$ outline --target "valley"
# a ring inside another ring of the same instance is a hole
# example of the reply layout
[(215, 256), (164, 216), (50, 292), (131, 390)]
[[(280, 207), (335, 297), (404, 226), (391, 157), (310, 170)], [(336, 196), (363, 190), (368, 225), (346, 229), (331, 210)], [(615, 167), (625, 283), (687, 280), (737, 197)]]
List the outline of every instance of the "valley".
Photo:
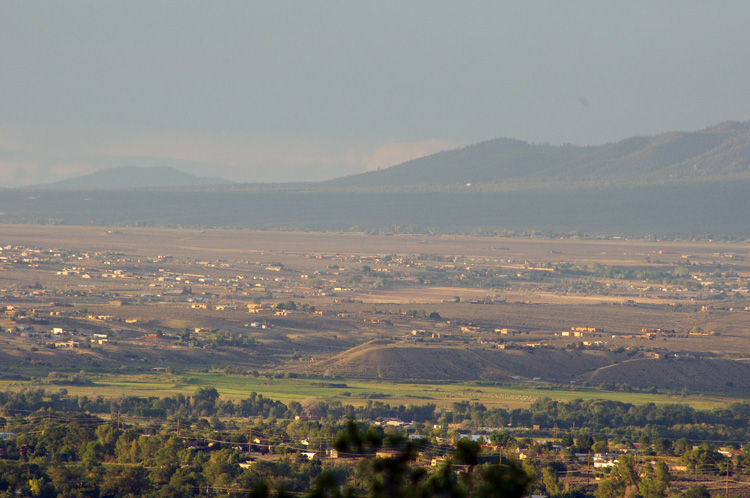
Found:
[(235, 370), (257, 375), (398, 382), (487, 382), (505, 386), (539, 384), (558, 389), (583, 388), (617, 392), (722, 393), (731, 397), (750, 388), (750, 347), (748, 339), (748, 246), (744, 243), (610, 238), (597, 240), (367, 234), (134, 228), (12, 226), (1, 227), (2, 359), (9, 371), (32, 372), (34, 378), (67, 371), (128, 373), (168, 369), (172, 372)]

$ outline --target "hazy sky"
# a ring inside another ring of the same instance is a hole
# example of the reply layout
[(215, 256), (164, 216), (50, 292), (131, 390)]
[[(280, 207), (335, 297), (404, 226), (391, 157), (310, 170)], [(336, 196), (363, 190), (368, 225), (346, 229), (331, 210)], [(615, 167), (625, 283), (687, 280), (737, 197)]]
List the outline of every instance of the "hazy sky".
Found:
[(366, 1), (132, 1), (0, 1), (0, 187), (53, 181), (107, 167), (123, 165), (171, 165), (193, 174), (216, 175), (243, 182), (323, 179), (389, 166), (436, 151), (499, 137), (554, 143), (597, 144), (670, 130), (696, 130), (727, 120), (750, 120), (750, 28), (750, 1), (662, 1)]

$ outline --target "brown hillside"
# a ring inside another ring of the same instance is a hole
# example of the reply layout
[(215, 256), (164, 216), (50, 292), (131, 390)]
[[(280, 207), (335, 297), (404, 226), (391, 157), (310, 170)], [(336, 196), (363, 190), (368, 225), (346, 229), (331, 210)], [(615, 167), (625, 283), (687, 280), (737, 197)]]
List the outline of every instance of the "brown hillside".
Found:
[(537, 378), (553, 381), (569, 381), (584, 373), (610, 364), (620, 358), (612, 353), (588, 351), (580, 352), (557, 350), (538, 350), (508, 351), (480, 349), (402, 345), (387, 341), (374, 341), (346, 351), (325, 361), (307, 368), (309, 372), (321, 374), (325, 373), (345, 377), (400, 379), (437, 380), (507, 380), (514, 376), (529, 379)]
[(693, 390), (706, 391), (739, 390), (750, 391), (750, 365), (745, 361), (722, 359), (633, 359), (618, 364), (614, 364), (583, 375), (582, 380), (595, 384), (629, 384), (635, 387), (680, 388), (686, 387)]

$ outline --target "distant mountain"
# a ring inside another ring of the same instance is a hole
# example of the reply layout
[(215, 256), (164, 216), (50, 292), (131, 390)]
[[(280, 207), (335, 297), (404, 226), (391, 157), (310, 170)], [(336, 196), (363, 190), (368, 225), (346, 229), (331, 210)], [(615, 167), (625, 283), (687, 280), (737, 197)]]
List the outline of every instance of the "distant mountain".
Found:
[(93, 173), (52, 183), (37, 185), (27, 188), (51, 190), (81, 190), (104, 189), (129, 189), (152, 188), (183, 187), (210, 185), (224, 185), (232, 182), (216, 177), (200, 177), (188, 174), (171, 167), (144, 167), (129, 166), (104, 169)]
[(323, 183), (333, 187), (386, 187), (428, 185), (446, 185), (552, 182), (566, 183), (583, 181), (624, 185), (639, 185), (677, 180), (713, 180), (750, 174), (750, 122), (726, 122), (695, 132), (670, 132), (648, 137), (634, 137), (610, 144), (586, 147), (569, 145), (556, 146), (531, 144), (518, 140), (501, 138), (412, 160), (390, 168), (336, 179)]
[(262, 185), (242, 184), (205, 188), (206, 183), (227, 183), (217, 179), (197, 178), (169, 168), (119, 168), (45, 186), (43, 196), (36, 189), (7, 189), (0, 196), (0, 223), (16, 223), (223, 227), (262, 229), (382, 231), (389, 233), (546, 233), (552, 236), (575, 233), (664, 236), (750, 237), (750, 123), (728, 122), (693, 133), (670, 132), (651, 137), (634, 137), (616, 143), (590, 147), (535, 145), (511, 139), (498, 139), (418, 159), (385, 170), (319, 183)]

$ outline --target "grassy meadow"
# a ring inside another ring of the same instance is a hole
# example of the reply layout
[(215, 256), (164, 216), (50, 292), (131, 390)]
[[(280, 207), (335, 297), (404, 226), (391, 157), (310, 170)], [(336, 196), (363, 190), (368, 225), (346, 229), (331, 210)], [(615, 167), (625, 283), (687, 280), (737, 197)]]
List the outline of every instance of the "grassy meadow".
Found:
[(222, 397), (235, 400), (247, 398), (253, 392), (287, 403), (312, 397), (324, 400), (338, 400), (345, 404), (364, 405), (370, 400), (393, 404), (413, 405), (434, 403), (439, 407), (448, 407), (458, 401), (480, 402), (489, 408), (525, 408), (539, 398), (546, 397), (562, 401), (577, 399), (606, 399), (636, 404), (653, 403), (684, 403), (699, 409), (710, 409), (739, 399), (704, 395), (677, 395), (668, 393), (614, 392), (582, 387), (569, 388), (546, 385), (502, 385), (471, 382), (421, 383), (402, 383), (383, 381), (351, 380), (327, 380), (295, 378), (270, 379), (265, 377), (230, 375), (218, 372), (185, 372), (179, 373), (150, 372), (146, 373), (88, 373), (89, 385), (60, 385), (37, 381), (0, 381), (0, 389), (16, 391), (33, 387), (43, 387), (51, 392), (65, 387), (69, 394), (111, 398), (126, 396), (162, 397), (177, 394), (191, 395), (200, 387), (215, 387)]

